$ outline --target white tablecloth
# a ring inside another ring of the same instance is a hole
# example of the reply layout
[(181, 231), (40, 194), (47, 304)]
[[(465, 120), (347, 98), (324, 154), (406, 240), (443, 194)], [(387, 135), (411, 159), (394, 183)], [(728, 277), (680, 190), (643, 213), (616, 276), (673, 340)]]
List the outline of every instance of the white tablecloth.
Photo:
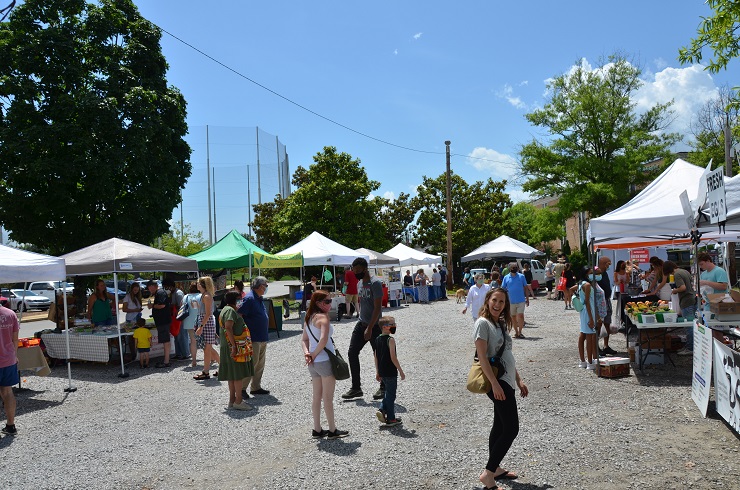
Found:
[[(108, 363), (110, 356), (109, 339), (117, 339), (117, 334), (84, 334), (70, 333), (70, 358), (73, 359)], [(47, 353), (50, 357), (61, 359), (67, 359), (66, 334), (45, 333), (41, 337), (45, 345)], [(133, 334), (121, 332), (122, 337), (130, 336)], [(124, 345), (128, 339), (122, 339)], [(116, 349), (118, 344), (116, 341)]]

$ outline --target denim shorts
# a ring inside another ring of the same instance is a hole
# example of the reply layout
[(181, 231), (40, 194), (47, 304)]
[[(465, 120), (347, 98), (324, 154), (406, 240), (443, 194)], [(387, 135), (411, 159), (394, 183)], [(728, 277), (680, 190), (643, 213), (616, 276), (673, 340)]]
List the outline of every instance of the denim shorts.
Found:
[(150, 352), (151, 348), (137, 348), (137, 351), (140, 353), (146, 353)]
[(4, 387), (13, 386), (19, 383), (20, 380), (18, 371), (18, 367), (17, 363), (0, 369), (0, 386)]

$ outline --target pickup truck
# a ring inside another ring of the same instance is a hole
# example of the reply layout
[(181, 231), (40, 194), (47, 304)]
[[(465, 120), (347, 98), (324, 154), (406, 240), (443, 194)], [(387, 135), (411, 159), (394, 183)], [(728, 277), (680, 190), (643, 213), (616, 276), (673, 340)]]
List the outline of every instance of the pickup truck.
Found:
[(74, 287), (69, 283), (61, 281), (39, 281), (33, 282), (28, 286), (29, 290), (39, 295), (44, 296), (52, 302), (55, 302), (55, 293), (57, 289), (63, 289), (67, 295), (72, 295)]

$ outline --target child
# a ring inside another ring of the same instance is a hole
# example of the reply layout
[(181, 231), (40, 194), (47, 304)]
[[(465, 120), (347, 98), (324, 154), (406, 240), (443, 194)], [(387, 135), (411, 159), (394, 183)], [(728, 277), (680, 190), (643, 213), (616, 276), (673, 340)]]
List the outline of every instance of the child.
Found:
[(400, 418), (396, 418), (395, 413), (394, 404), (396, 397), (398, 375), (400, 374), (401, 380), (405, 380), (405, 375), (397, 358), (396, 352), (395, 341), (391, 334), (395, 334), (396, 330), (395, 318), (388, 316), (381, 317), (378, 323), (383, 333), (376, 340), (375, 358), (376, 370), (376, 381), (382, 381), (385, 387), (384, 397), (376, 414), (378, 420), (386, 424), (386, 426), (394, 426), (402, 423)]
[(139, 354), (140, 366), (142, 368), (147, 368), (149, 365), (149, 354), (151, 346), (151, 341), (152, 335), (149, 329), (145, 327), (146, 323), (146, 320), (140, 317), (136, 321), (137, 328), (133, 331), (133, 337), (135, 341), (135, 345)]
[(491, 277), (490, 288), (492, 289), (499, 288), (500, 286), (500, 274), (498, 271), (494, 271), (491, 273)]

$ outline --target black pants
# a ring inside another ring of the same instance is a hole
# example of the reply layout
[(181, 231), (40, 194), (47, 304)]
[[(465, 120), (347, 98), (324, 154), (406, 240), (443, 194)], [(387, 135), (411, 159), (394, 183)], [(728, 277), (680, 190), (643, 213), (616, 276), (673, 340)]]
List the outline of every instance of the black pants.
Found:
[(494, 420), (489, 439), (489, 458), (485, 468), (491, 472), (495, 472), (517, 436), (519, 431), (519, 423), (518, 414), (515, 396), (515, 390), (502, 380), (498, 380), (505, 394), (505, 400), (496, 400), (493, 396), (492, 390), (486, 394), (494, 403)]
[[(357, 322), (352, 333), (348, 353), (348, 360), (350, 368), (353, 389), (361, 389), (359, 354), (367, 342), (364, 337), (366, 326), (363, 322)], [(376, 324), (372, 329), (370, 342), (374, 353), (376, 347), (375, 342), (377, 338), (381, 333), (380, 327)], [(383, 383), (381, 383), (381, 390), (384, 389)]]

